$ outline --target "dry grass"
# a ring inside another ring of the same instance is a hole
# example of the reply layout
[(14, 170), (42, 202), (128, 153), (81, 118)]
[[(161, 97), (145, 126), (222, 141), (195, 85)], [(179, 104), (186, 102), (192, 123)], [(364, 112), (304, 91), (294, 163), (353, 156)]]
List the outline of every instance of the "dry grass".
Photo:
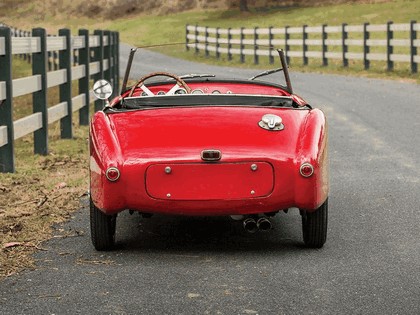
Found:
[[(32, 253), (37, 250), (42, 250), (42, 242), (50, 238), (53, 225), (67, 220), (72, 212), (80, 208), (79, 202), (82, 195), (86, 194), (88, 187), (88, 126), (78, 126), (78, 121), (74, 117), (74, 138), (66, 140), (60, 139), (60, 123), (54, 123), (49, 126), (49, 154), (45, 156), (33, 155), (33, 136), (27, 136), (15, 142), (15, 152), (16, 172), (12, 174), (0, 173), (0, 279), (13, 274), (19, 271), (33, 266)], [(32, 112), (32, 99), (30, 95), (14, 98), (14, 119), (25, 116)], [(30, 66), (22, 61), (14, 60), (14, 77), (26, 76), (30, 74)], [(49, 88), (49, 105), (58, 102), (58, 88)]]
[(32, 253), (37, 250), (42, 250), (42, 242), (50, 238), (52, 231), (52, 225), (62, 222), (70, 218), (71, 213), (80, 208), (80, 198), (87, 193), (88, 185), (88, 176), (87, 127), (78, 128), (74, 140), (60, 140), (55, 134), (51, 138), (51, 150), (48, 156), (32, 156), (32, 141), (29, 137), (17, 142), (16, 164), (17, 170), (15, 174), (0, 174), (0, 260), (0, 278), (11, 275), (23, 269), (33, 267)]

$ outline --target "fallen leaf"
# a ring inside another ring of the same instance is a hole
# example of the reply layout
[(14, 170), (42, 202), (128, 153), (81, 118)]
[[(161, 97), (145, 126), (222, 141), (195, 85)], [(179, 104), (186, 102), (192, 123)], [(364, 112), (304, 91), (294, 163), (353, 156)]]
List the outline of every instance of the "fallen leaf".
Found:
[(66, 187), (67, 187), (67, 183), (63, 182), (58, 183), (55, 187), (57, 189), (62, 189)]
[(11, 248), (14, 247), (18, 246), (22, 246), (24, 244), (21, 242), (11, 242), (7, 243), (3, 245), (3, 249)]
[(0, 186), (0, 191), (5, 192), (9, 192), (10, 190), (10, 189), (6, 187)]
[(47, 249), (42, 248), (36, 245), (31, 243), (17, 242), (10, 242), (3, 245), (3, 249), (6, 249), (15, 247), (19, 246), (32, 247), (38, 250), (47, 251)]

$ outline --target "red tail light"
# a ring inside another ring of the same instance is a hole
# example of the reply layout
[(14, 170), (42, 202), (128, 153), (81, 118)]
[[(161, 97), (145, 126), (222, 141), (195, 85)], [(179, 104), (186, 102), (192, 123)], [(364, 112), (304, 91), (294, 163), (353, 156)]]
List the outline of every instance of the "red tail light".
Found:
[(314, 170), (313, 166), (309, 163), (303, 163), (300, 167), (300, 174), (304, 177), (309, 177), (313, 175), (314, 171)]
[(120, 171), (115, 167), (111, 167), (107, 169), (106, 173), (106, 177), (109, 181), (114, 182), (118, 180), (120, 176)]

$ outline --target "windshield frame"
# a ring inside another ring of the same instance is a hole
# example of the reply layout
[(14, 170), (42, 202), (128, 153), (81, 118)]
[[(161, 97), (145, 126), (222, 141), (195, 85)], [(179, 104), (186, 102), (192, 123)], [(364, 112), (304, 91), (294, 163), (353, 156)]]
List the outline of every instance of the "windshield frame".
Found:
[(296, 107), (291, 96), (264, 95), (248, 94), (184, 94), (182, 95), (165, 95), (145, 96), (127, 97), (121, 100), (121, 103), (113, 108), (119, 110), (128, 110), (150, 108), (163, 108), (182, 107), (223, 106), (241, 106), (264, 107), (285, 107), (294, 108)]

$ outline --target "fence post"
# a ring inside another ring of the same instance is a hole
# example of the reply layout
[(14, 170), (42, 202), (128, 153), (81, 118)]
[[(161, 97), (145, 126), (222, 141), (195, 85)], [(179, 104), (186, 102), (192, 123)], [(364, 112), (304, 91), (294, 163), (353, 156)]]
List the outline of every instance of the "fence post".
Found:
[(326, 41), (328, 37), (328, 33), (326, 31), (327, 24), (323, 24), (322, 27), (322, 62), (323, 66), (328, 66), (328, 59), (326, 55), (326, 54), (328, 50), (328, 46), (326, 45)]
[(79, 62), (79, 58), (77, 49), (72, 49), (72, 60), (73, 66), (77, 66)]
[(195, 53), (197, 54), (199, 53), (198, 42), (198, 37), (199, 33), (198, 30), (198, 26), (196, 23), (195, 28)]
[(308, 34), (306, 32), (307, 25), (303, 25), (302, 30), (302, 41), (303, 59), (303, 65), (308, 65), (308, 57), (306, 55), (307, 49), (308, 51), (308, 45), (307, 47), (306, 41), (308, 37)]
[(79, 121), (80, 125), (89, 125), (89, 111), (90, 111), (89, 107), (90, 101), (89, 87), (90, 71), (89, 66), (90, 60), (89, 35), (89, 31), (85, 29), (79, 29), (79, 36), (83, 36), (84, 47), (79, 49), (79, 64), (84, 66), (85, 70), (84, 72), (85, 76), (78, 80), (78, 84), (79, 94), (84, 94), (85, 103), (86, 105), (79, 110)]
[[(24, 53), (21, 55), (21, 59), (25, 60), (26, 62), (27, 58), (27, 54), (25, 53)], [(26, 31), (23, 31), (22, 29), (20, 36), (21, 37), (25, 37), (26, 35)]]
[(47, 55), (48, 71), (52, 71), (53, 69), (53, 62), (52, 64), (53, 60), (52, 53), (53, 52), (49, 51), (48, 50)]
[(117, 32), (113, 32), (114, 38), (114, 48), (113, 46), (114, 52), (114, 72), (113, 70), (114, 78), (114, 96), (115, 96), (119, 94), (119, 33)]
[(417, 73), (418, 69), (418, 66), (414, 59), (417, 54), (417, 46), (414, 45), (415, 40), (416, 42), (417, 37), (417, 33), (415, 29), (414, 29), (416, 22), (417, 21), (412, 20), (410, 23), (410, 56), (411, 72), (413, 73)]
[(241, 27), (240, 32), (240, 62), (243, 63), (245, 62), (245, 58), (243, 50), (244, 50), (244, 44), (243, 46), (244, 36), (244, 32), (243, 34), (244, 27)]
[(14, 140), (13, 117), (13, 100), (12, 77), (12, 64), (11, 41), (11, 30), (7, 27), (0, 27), (0, 38), (4, 37), (5, 47), (5, 55), (0, 55), (0, 82), (5, 81), (5, 99), (0, 101), (0, 126), (6, 126), (7, 136), (7, 144), (3, 146), (0, 146), (0, 171), (12, 173), (15, 172), (14, 149)]
[(216, 29), (216, 58), (219, 59), (220, 59), (220, 52), (219, 50), (220, 46), (219, 42), (220, 36), (220, 32), (219, 34), (220, 29), (218, 26)]
[(285, 26), (285, 49), (286, 61), (289, 66), (290, 62), (290, 57), (288, 57), (288, 53), (290, 49), (290, 46), (288, 44), (288, 40), (290, 39), (290, 35), (288, 31), (289, 30), (289, 26)]
[[(32, 54), (28, 53), (27, 56), (28, 63), (31, 63), (32, 61)], [(31, 36), (31, 32), (29, 31), (27, 31), (26, 34), (27, 37), (30, 37)]]
[[(99, 30), (94, 30), (94, 35), (99, 37), (99, 44), (98, 46), (94, 48), (94, 59), (97, 63), (99, 60), (99, 65), (100, 69), (99, 72), (94, 75), (94, 81), (105, 78), (104, 77), (104, 66), (103, 62), (104, 56), (103, 35), (103, 31)], [(97, 99), (94, 103), (94, 108), (95, 112), (101, 110), (103, 107), (103, 100)]]
[(273, 27), (271, 25), (269, 28), (269, 63), (272, 64), (274, 63), (274, 56), (272, 54), (273, 50), (272, 43), (274, 37), (272, 31)]
[(205, 30), (205, 56), (208, 57), (209, 57), (208, 42), (209, 33), (208, 32), (208, 28), (206, 25)]
[[(23, 33), (25, 33), (21, 30), (19, 30), (17, 35), (19, 36), (17, 37), (23, 37)], [(19, 58), (22, 59), (23, 59), (24, 54), (22, 52), (20, 55), (19, 53)]]
[(72, 106), (72, 78), (71, 74), (72, 62), (71, 55), (72, 53), (70, 31), (69, 29), (59, 29), (59, 36), (65, 37), (66, 48), (59, 51), (59, 69), (66, 69), (66, 82), (59, 86), (60, 96), (60, 102), (67, 102), (67, 115), (60, 120), (61, 130), (61, 138), (71, 139), (73, 137), (72, 122), (73, 113)]
[(189, 51), (190, 47), (189, 49), (189, 36), (188, 38), (189, 32), (189, 24), (186, 24), (186, 34), (185, 38), (186, 46), (186, 51)]
[(370, 66), (370, 62), (368, 58), (368, 55), (370, 51), (370, 46), (368, 45), (369, 35), (370, 35), (367, 29), (369, 24), (370, 23), (364, 23), (363, 26), (363, 53), (364, 69), (367, 70), (368, 70)]
[(41, 90), (33, 93), (32, 95), (33, 103), (33, 113), (42, 112), (42, 128), (34, 132), (34, 154), (48, 155), (48, 122), (47, 99), (47, 56), (46, 37), (47, 37), (45, 29), (41, 28), (36, 28), (32, 30), (32, 37), (39, 37), (40, 43), (40, 52), (32, 54), (32, 71), (33, 75), (41, 75)]
[(108, 38), (108, 45), (104, 47), (104, 61), (106, 60), (108, 64), (108, 68), (104, 70), (104, 76), (103, 78), (110, 82), (113, 87), (112, 72), (112, 65), (111, 61), (112, 57), (112, 41), (111, 32), (107, 30), (102, 33)]
[(110, 31), (109, 34), (112, 44), (111, 43), (109, 48), (110, 54), (110, 60), (109, 58), (110, 66), (110, 82), (112, 83), (113, 91), (114, 92), (115, 90), (114, 88), (115, 84), (115, 73), (114, 75), (115, 69), (115, 59), (116, 57), (114, 49), (115, 45), (115, 39), (114, 32)]
[(58, 58), (59, 59), (57, 51), (53, 51), (53, 70), (58, 70), (59, 68), (59, 62)]
[(232, 47), (231, 40), (232, 39), (231, 28), (228, 28), (228, 44), (227, 48), (228, 60), (231, 61), (232, 59), (232, 55), (231, 51)]
[(393, 47), (391, 42), (393, 38), (393, 32), (391, 29), (392, 23), (394, 23), (390, 21), (388, 22), (387, 23), (387, 69), (388, 71), (392, 71), (394, 67), (393, 60), (392, 62), (391, 57), (393, 53)]
[(258, 44), (258, 27), (255, 27), (254, 30), (254, 64), (258, 65), (259, 64), (258, 47), (257, 42)]
[(348, 24), (344, 23), (342, 25), (342, 53), (343, 67), (348, 67), (348, 60), (346, 56), (346, 55), (348, 51), (348, 47), (346, 43), (347, 37), (348, 39), (348, 34), (346, 30), (347, 25)]

